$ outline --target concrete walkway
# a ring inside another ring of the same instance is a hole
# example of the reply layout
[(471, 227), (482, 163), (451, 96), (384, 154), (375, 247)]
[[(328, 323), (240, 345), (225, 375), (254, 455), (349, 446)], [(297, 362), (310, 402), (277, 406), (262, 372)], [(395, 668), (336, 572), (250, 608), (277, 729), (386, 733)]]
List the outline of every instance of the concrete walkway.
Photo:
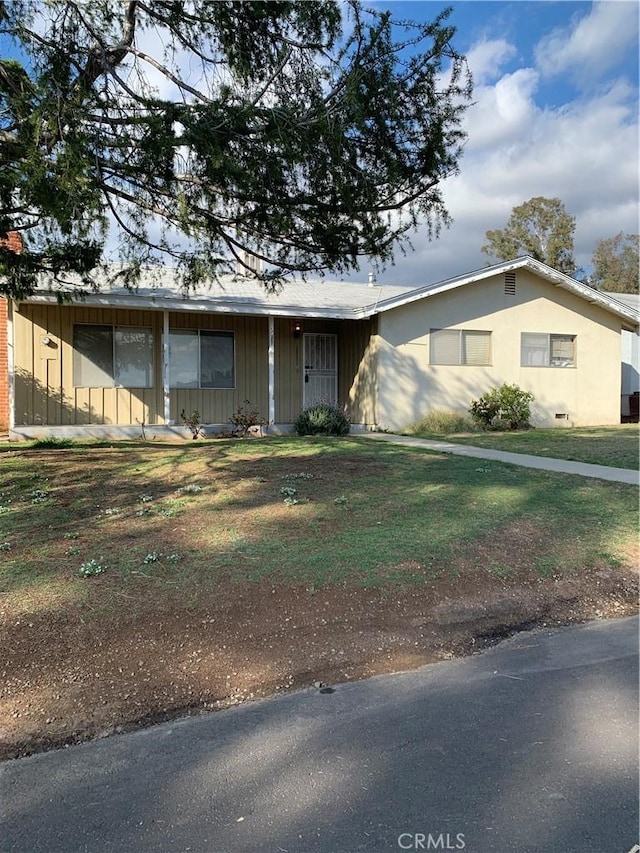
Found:
[(432, 440), (385, 433), (367, 433), (366, 438), (380, 441), (384, 441), (409, 447), (421, 448), (449, 454), (502, 462), (525, 467), (600, 479), (639, 486), (640, 478), (639, 471), (559, 459), (516, 453)]

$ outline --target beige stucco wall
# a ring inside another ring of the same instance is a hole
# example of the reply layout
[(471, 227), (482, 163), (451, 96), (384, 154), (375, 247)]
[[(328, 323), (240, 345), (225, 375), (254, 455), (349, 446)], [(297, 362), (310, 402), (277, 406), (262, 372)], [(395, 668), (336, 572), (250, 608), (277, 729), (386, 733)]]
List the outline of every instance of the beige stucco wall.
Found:
[[(518, 270), (516, 295), (505, 295), (503, 274), (383, 313), (379, 319), (378, 352), (378, 427), (401, 430), (428, 412), (437, 410), (466, 412), (472, 400), (491, 388), (506, 382), (515, 383), (534, 394), (533, 423), (540, 426), (583, 426), (620, 423), (620, 322), (610, 313), (559, 287), (555, 287), (527, 271)], [(433, 328), (454, 328), (490, 331), (492, 335), (492, 364), (486, 367), (429, 365), (429, 330)], [(521, 332), (576, 335), (576, 368), (520, 367)], [(555, 414), (567, 414), (567, 420), (557, 420)]]

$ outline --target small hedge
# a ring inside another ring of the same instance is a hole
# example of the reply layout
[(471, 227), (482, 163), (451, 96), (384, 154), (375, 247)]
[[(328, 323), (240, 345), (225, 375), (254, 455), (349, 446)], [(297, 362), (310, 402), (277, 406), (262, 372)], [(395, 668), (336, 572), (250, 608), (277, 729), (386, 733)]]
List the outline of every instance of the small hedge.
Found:
[(530, 405), (534, 398), (533, 393), (522, 390), (519, 386), (505, 383), (501, 387), (492, 389), (478, 399), (473, 401), (469, 410), (473, 420), (484, 430), (508, 428), (512, 430), (529, 428), (531, 414)]
[(319, 403), (303, 410), (296, 419), (294, 423), (295, 432), (300, 436), (315, 435), (329, 435), (340, 436), (348, 434), (350, 430), (350, 420), (347, 414), (337, 406), (326, 403)]

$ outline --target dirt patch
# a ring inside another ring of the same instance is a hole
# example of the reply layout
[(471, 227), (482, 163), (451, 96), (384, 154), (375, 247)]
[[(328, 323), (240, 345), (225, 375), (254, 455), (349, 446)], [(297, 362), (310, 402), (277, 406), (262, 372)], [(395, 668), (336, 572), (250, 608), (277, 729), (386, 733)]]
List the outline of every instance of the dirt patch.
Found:
[[(312, 685), (315, 680), (333, 684), (413, 667), (477, 651), (522, 628), (628, 615), (637, 611), (638, 578), (628, 570), (594, 567), (577, 574), (543, 578), (529, 568), (520, 570), (507, 581), (500, 577), (500, 548), (514, 549), (520, 536), (532, 548), (533, 530), (511, 530), (509, 541), (483, 543), (473, 560), (463, 554), (454, 570), (440, 575), (432, 566), (422, 582), (375, 590), (347, 584), (313, 590), (300, 586), (270, 582), (230, 583), (200, 595), (197, 601), (147, 609), (142, 619), (140, 608), (104, 618), (97, 612), (88, 621), (71, 608), (62, 616), (58, 610), (37, 617), (4, 610), (0, 680), (1, 758), (8, 759), (181, 716), (225, 708), (258, 697)], [(410, 561), (397, 567), (415, 575), (416, 565)]]

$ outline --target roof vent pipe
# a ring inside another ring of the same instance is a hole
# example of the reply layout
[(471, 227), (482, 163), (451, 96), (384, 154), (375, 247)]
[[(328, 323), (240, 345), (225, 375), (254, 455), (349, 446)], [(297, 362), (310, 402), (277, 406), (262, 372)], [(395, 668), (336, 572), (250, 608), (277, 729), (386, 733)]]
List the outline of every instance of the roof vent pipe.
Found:
[(371, 270), (368, 274), (368, 285), (369, 287), (373, 287), (376, 281), (374, 272), (372, 271)]

